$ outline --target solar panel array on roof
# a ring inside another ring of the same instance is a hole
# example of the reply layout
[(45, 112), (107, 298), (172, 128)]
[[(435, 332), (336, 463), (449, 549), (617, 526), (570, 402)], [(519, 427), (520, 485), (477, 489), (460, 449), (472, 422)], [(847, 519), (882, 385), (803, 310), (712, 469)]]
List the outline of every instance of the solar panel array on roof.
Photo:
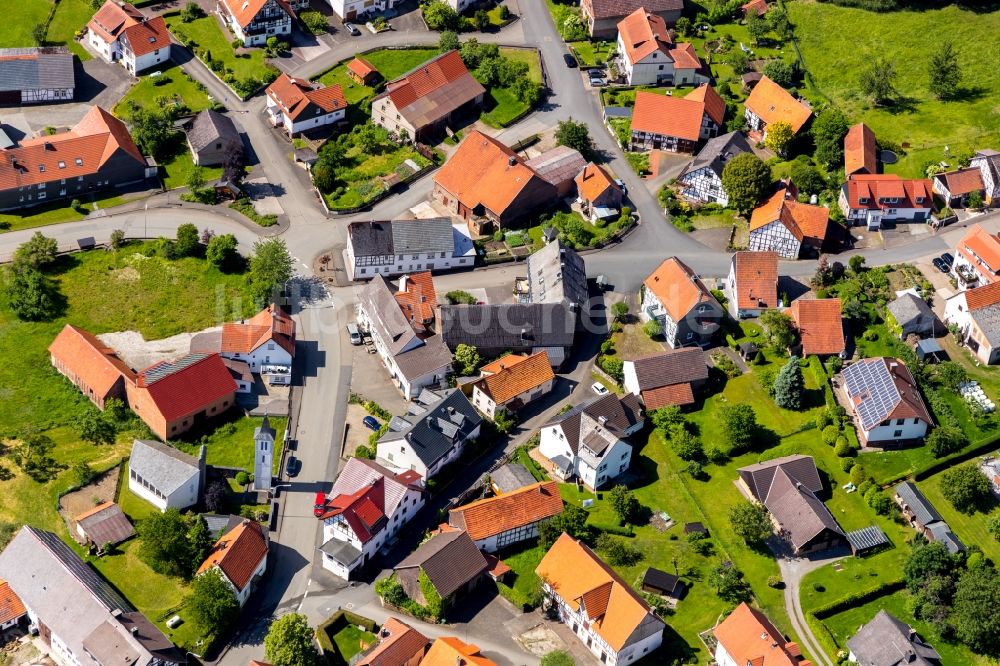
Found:
[(884, 532), (878, 526), (870, 526), (858, 530), (847, 533), (846, 536), (854, 552), (858, 553), (890, 543)]
[(856, 401), (856, 409), (865, 430), (869, 430), (886, 419), (900, 399), (900, 394), (883, 359), (872, 361), (863, 361), (847, 367), (843, 371), (849, 396)]
[(202, 353), (194, 353), (172, 362), (166, 362), (155, 365), (143, 371), (142, 374), (145, 379), (147, 385), (151, 384), (194, 364), (208, 356), (208, 354)]
[(93, 569), (70, 549), (56, 534), (47, 531), (32, 529), (33, 534), (73, 576), (79, 580), (109, 611), (119, 610), (123, 612), (132, 612), (136, 610), (107, 583), (97, 575)]

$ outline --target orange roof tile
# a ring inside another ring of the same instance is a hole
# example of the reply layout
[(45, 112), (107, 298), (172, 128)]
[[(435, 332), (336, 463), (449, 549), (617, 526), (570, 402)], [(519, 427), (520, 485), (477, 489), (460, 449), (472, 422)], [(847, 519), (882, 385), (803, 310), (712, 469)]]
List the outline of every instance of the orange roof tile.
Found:
[(555, 481), (546, 481), (527, 486), (503, 495), (477, 501), (449, 510), (449, 524), (454, 527), (465, 529), (473, 540), (481, 540), (508, 530), (529, 525), (562, 512), (563, 506)]
[(128, 3), (119, 3), (114, 0), (106, 0), (87, 24), (87, 28), (99, 36), (107, 43), (116, 41), (125, 29), (142, 21), (144, 17), (142, 13), (132, 5)]
[(196, 573), (200, 574), (218, 565), (225, 577), (241, 592), (251, 580), (254, 573), (268, 553), (268, 544), (262, 525), (255, 521), (245, 520), (222, 536), (213, 547), (209, 555), (201, 565)]
[(508, 366), (477, 381), (476, 385), (492, 399), (498, 405), (505, 404), (519, 395), (554, 380), (555, 376), (548, 359), (547, 352), (541, 351), (521, 361)]
[(790, 309), (790, 314), (800, 334), (803, 356), (838, 354), (844, 351), (846, 346), (843, 330), (841, 300), (837, 298), (807, 300), (799, 298), (793, 302)]
[(171, 42), (170, 35), (165, 22), (161, 16), (157, 16), (125, 28), (121, 35), (127, 42), (135, 55), (139, 56), (154, 52), (159, 49), (169, 47)]
[(810, 239), (819, 244), (826, 238), (830, 211), (824, 207), (801, 203), (792, 198), (788, 190), (783, 188), (775, 192), (771, 197), (752, 212), (749, 227), (751, 232), (779, 220), (799, 241)]
[(89, 517), (102, 512), (116, 505), (114, 502), (106, 500), (101, 502), (94, 507), (73, 517), (74, 522), (79, 522)]
[(984, 263), (991, 273), (1000, 273), (1000, 234), (990, 234), (978, 224), (974, 224), (968, 230), (966, 234), (957, 245), (957, 251), (975, 267)]
[(786, 122), (791, 125), (793, 133), (797, 133), (812, 115), (812, 110), (801, 102), (793, 97), (783, 88), (766, 76), (762, 76), (745, 102), (745, 106), (768, 125), (777, 122)]
[(644, 286), (654, 294), (672, 320), (676, 322), (682, 321), (698, 304), (709, 302), (717, 303), (710, 292), (692, 270), (677, 257), (669, 257), (644, 281)]
[(1000, 282), (994, 282), (989, 284), (974, 288), (965, 292), (966, 302), (967, 307), (970, 312), (994, 305), (1000, 302)]
[(877, 151), (876, 138), (874, 132), (862, 122), (850, 128), (844, 139), (844, 150), (845, 172), (848, 176), (861, 171), (871, 174), (877, 173)]
[(138, 390), (147, 391), (155, 407), (166, 421), (170, 421), (196, 413), (208, 405), (228, 397), (232, 398), (237, 386), (229, 371), (218, 354), (194, 353), (172, 362), (161, 361), (139, 372), (135, 380)]
[(294, 121), (311, 109), (327, 113), (346, 108), (347, 104), (341, 87), (336, 84), (326, 87), (322, 87), (307, 80), (294, 78), (282, 73), (266, 90), (267, 96), (287, 115)]
[(419, 66), (403, 76), (387, 83), (387, 94), (397, 110), (401, 111), (415, 102), (448, 85), (464, 77), (471, 76), (457, 50), (451, 50)]
[(623, 580), (585, 545), (563, 533), (544, 556), (535, 571), (544, 582), (575, 611), (579, 609), (582, 601), (592, 623), (592, 629), (616, 651), (622, 648), (639, 625), (647, 621), (659, 621), (653, 616), (647, 603)]
[(644, 8), (640, 7), (617, 24), (619, 36), (625, 48), (625, 54), (629, 62), (633, 64), (640, 62), (653, 53), (657, 51), (667, 54), (673, 43), (663, 18), (655, 14), (646, 12)]
[(53, 135), (24, 140), (17, 146), (0, 151), (0, 189), (7, 190), (29, 185), (67, 180), (96, 173), (115, 154), (122, 151), (144, 165), (145, 160), (132, 139), (124, 123), (98, 106), (93, 106), (81, 120), (71, 130)]
[(431, 270), (407, 275), (400, 279), (400, 289), (393, 295), (402, 312), (413, 328), (419, 332), (424, 331), (433, 322), (436, 303), (436, 294)]
[(766, 0), (750, 0), (750, 1), (740, 6), (745, 16), (755, 11), (758, 15), (763, 15), (767, 12), (768, 8)]
[(798, 660), (798, 646), (785, 640), (783, 636), (763, 614), (750, 607), (745, 603), (741, 603), (725, 620), (715, 627), (714, 632), (716, 638), (735, 663), (757, 666), (811, 666), (810, 662)]
[(760, 204), (752, 211), (749, 223), (749, 231), (754, 231), (775, 221), (780, 218), (782, 208), (789, 191), (785, 188), (780, 188), (773, 193), (770, 197)]
[[(226, 9), (241, 27), (245, 28), (252, 22), (265, 6), (268, 0), (223, 0)], [(295, 21), (295, 14), (291, 7), (286, 0), (275, 0), (280, 8), (290, 17)]]
[(354, 666), (402, 666), (409, 663), (414, 657), (418, 659), (424, 655), (430, 642), (428, 638), (409, 625), (393, 617), (389, 617), (382, 625), (379, 633), (380, 641), (377, 647), (363, 656)]
[(693, 404), (695, 400), (692, 387), (690, 383), (682, 383), (672, 385), (664, 386), (642, 391), (641, 394), (645, 408), (648, 411), (671, 405), (682, 405)]
[(361, 56), (356, 56), (347, 66), (348, 69), (363, 79), (369, 76), (369, 75), (378, 73), (378, 70), (374, 66)]
[(530, 355), (524, 354), (509, 354), (488, 364), (481, 366), (479, 370), (480, 376), (484, 377), (488, 375), (496, 373), (528, 359)]
[(465, 643), (456, 637), (442, 637), (436, 639), (420, 663), (420, 666), (496, 666), (496, 663), (482, 655), (477, 645)]
[(116, 354), (112, 349), (90, 333), (80, 328), (67, 324), (57, 336), (48, 348), (49, 353), (67, 368), (100, 397), (104, 398), (122, 376), (129, 381), (135, 381), (135, 374)]
[(435, 182), (469, 209), (482, 205), (497, 215), (501, 215), (531, 181), (540, 178), (519, 156), (497, 140), (475, 130), (468, 134), (451, 157), (435, 175)]
[(0, 625), (23, 616), (27, 612), (23, 603), (6, 581), (0, 579)]
[[(929, 179), (902, 179), (898, 174), (865, 174), (855, 173), (848, 178), (847, 187), (848, 206), (852, 209), (918, 208), (932, 208), (932, 186)], [(895, 203), (882, 202), (882, 199), (897, 198)], [(866, 203), (861, 203), (861, 199), (866, 199)], [(918, 202), (919, 197), (922, 201)]]
[(936, 174), (934, 178), (943, 182), (951, 196), (960, 196), (974, 192), (979, 192), (983, 190), (984, 186), (980, 170), (974, 167), (970, 168), (960, 169), (949, 172)]
[(250, 353), (267, 342), (274, 342), (294, 356), (295, 346), (295, 323), (284, 310), (272, 303), (244, 323), (227, 323), (223, 325), (221, 351), (232, 353)]
[(705, 102), (639, 90), (636, 94), (633, 110), (632, 130), (679, 138), (691, 141), (699, 141), (703, 118), (706, 112)]
[[(703, 68), (703, 63), (697, 55), (692, 44), (684, 42), (685, 43), (679, 43), (673, 48), (669, 50), (668, 54), (674, 62), (674, 66), (675, 70), (689, 69), (696, 70)], [(690, 94), (685, 98), (691, 98)], [(702, 85), (707, 86), (707, 84)]]
[(614, 188), (618, 189), (618, 186), (604, 168), (592, 162), (587, 164), (581, 172), (576, 176), (575, 181), (579, 196), (586, 201), (592, 201), (596, 200), (610, 188)]
[(741, 309), (752, 309), (773, 308), (777, 306), (778, 256), (777, 252), (756, 252), (742, 251), (735, 253), (733, 260), (735, 268), (737, 306)]

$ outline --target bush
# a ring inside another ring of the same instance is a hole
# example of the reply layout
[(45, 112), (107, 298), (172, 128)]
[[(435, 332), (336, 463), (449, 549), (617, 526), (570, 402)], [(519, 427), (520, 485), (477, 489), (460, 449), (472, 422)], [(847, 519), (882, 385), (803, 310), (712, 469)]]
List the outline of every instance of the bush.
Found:
[(236, 483), (241, 486), (246, 486), (249, 482), (250, 478), (247, 472), (241, 471), (236, 474), (235, 479)]
[(327, 31), (329, 25), (326, 19), (320, 12), (312, 10), (299, 12), (299, 18), (313, 34), (321, 34)]
[(642, 553), (621, 539), (606, 534), (602, 534), (597, 538), (596, 545), (597, 549), (612, 566), (630, 566), (638, 562), (642, 559)]
[(854, 455), (855, 451), (846, 438), (842, 437), (838, 439), (834, 449), (835, 455), (842, 458), (850, 457)]

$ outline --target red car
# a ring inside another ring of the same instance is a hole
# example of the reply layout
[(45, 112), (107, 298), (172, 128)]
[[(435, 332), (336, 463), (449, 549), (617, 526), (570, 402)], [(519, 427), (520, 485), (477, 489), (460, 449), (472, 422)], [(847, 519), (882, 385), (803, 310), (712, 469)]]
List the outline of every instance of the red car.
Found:
[(324, 492), (317, 492), (314, 502), (314, 514), (317, 518), (321, 516), (326, 512), (326, 496)]

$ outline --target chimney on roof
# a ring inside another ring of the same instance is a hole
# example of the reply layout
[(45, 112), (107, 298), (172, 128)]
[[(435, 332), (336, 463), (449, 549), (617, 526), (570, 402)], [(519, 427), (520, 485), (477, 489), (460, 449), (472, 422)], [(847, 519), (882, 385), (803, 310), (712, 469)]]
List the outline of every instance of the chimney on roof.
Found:
[(44, 149), (48, 151), (55, 151), (54, 147), (52, 143), (48, 141), (45, 141), (43, 145), (44, 145)]
[(131, 629), (131, 632), (133, 636), (138, 636), (138, 628), (137, 626), (133, 626)]
[(606, 416), (602, 415), (598, 417), (598, 421), (601, 425), (605, 425), (606, 424), (608, 420)]
[(447, 412), (451, 415), (455, 414), (455, 410), (454, 406), (450, 405), (447, 408)]
[(399, 291), (401, 292), (405, 292), (407, 283), (408, 277), (409, 276), (405, 275), (401, 277), (399, 284)]
[(517, 161), (517, 160), (516, 156), (512, 155), (508, 157), (508, 165), (512, 167), (516, 165)]

